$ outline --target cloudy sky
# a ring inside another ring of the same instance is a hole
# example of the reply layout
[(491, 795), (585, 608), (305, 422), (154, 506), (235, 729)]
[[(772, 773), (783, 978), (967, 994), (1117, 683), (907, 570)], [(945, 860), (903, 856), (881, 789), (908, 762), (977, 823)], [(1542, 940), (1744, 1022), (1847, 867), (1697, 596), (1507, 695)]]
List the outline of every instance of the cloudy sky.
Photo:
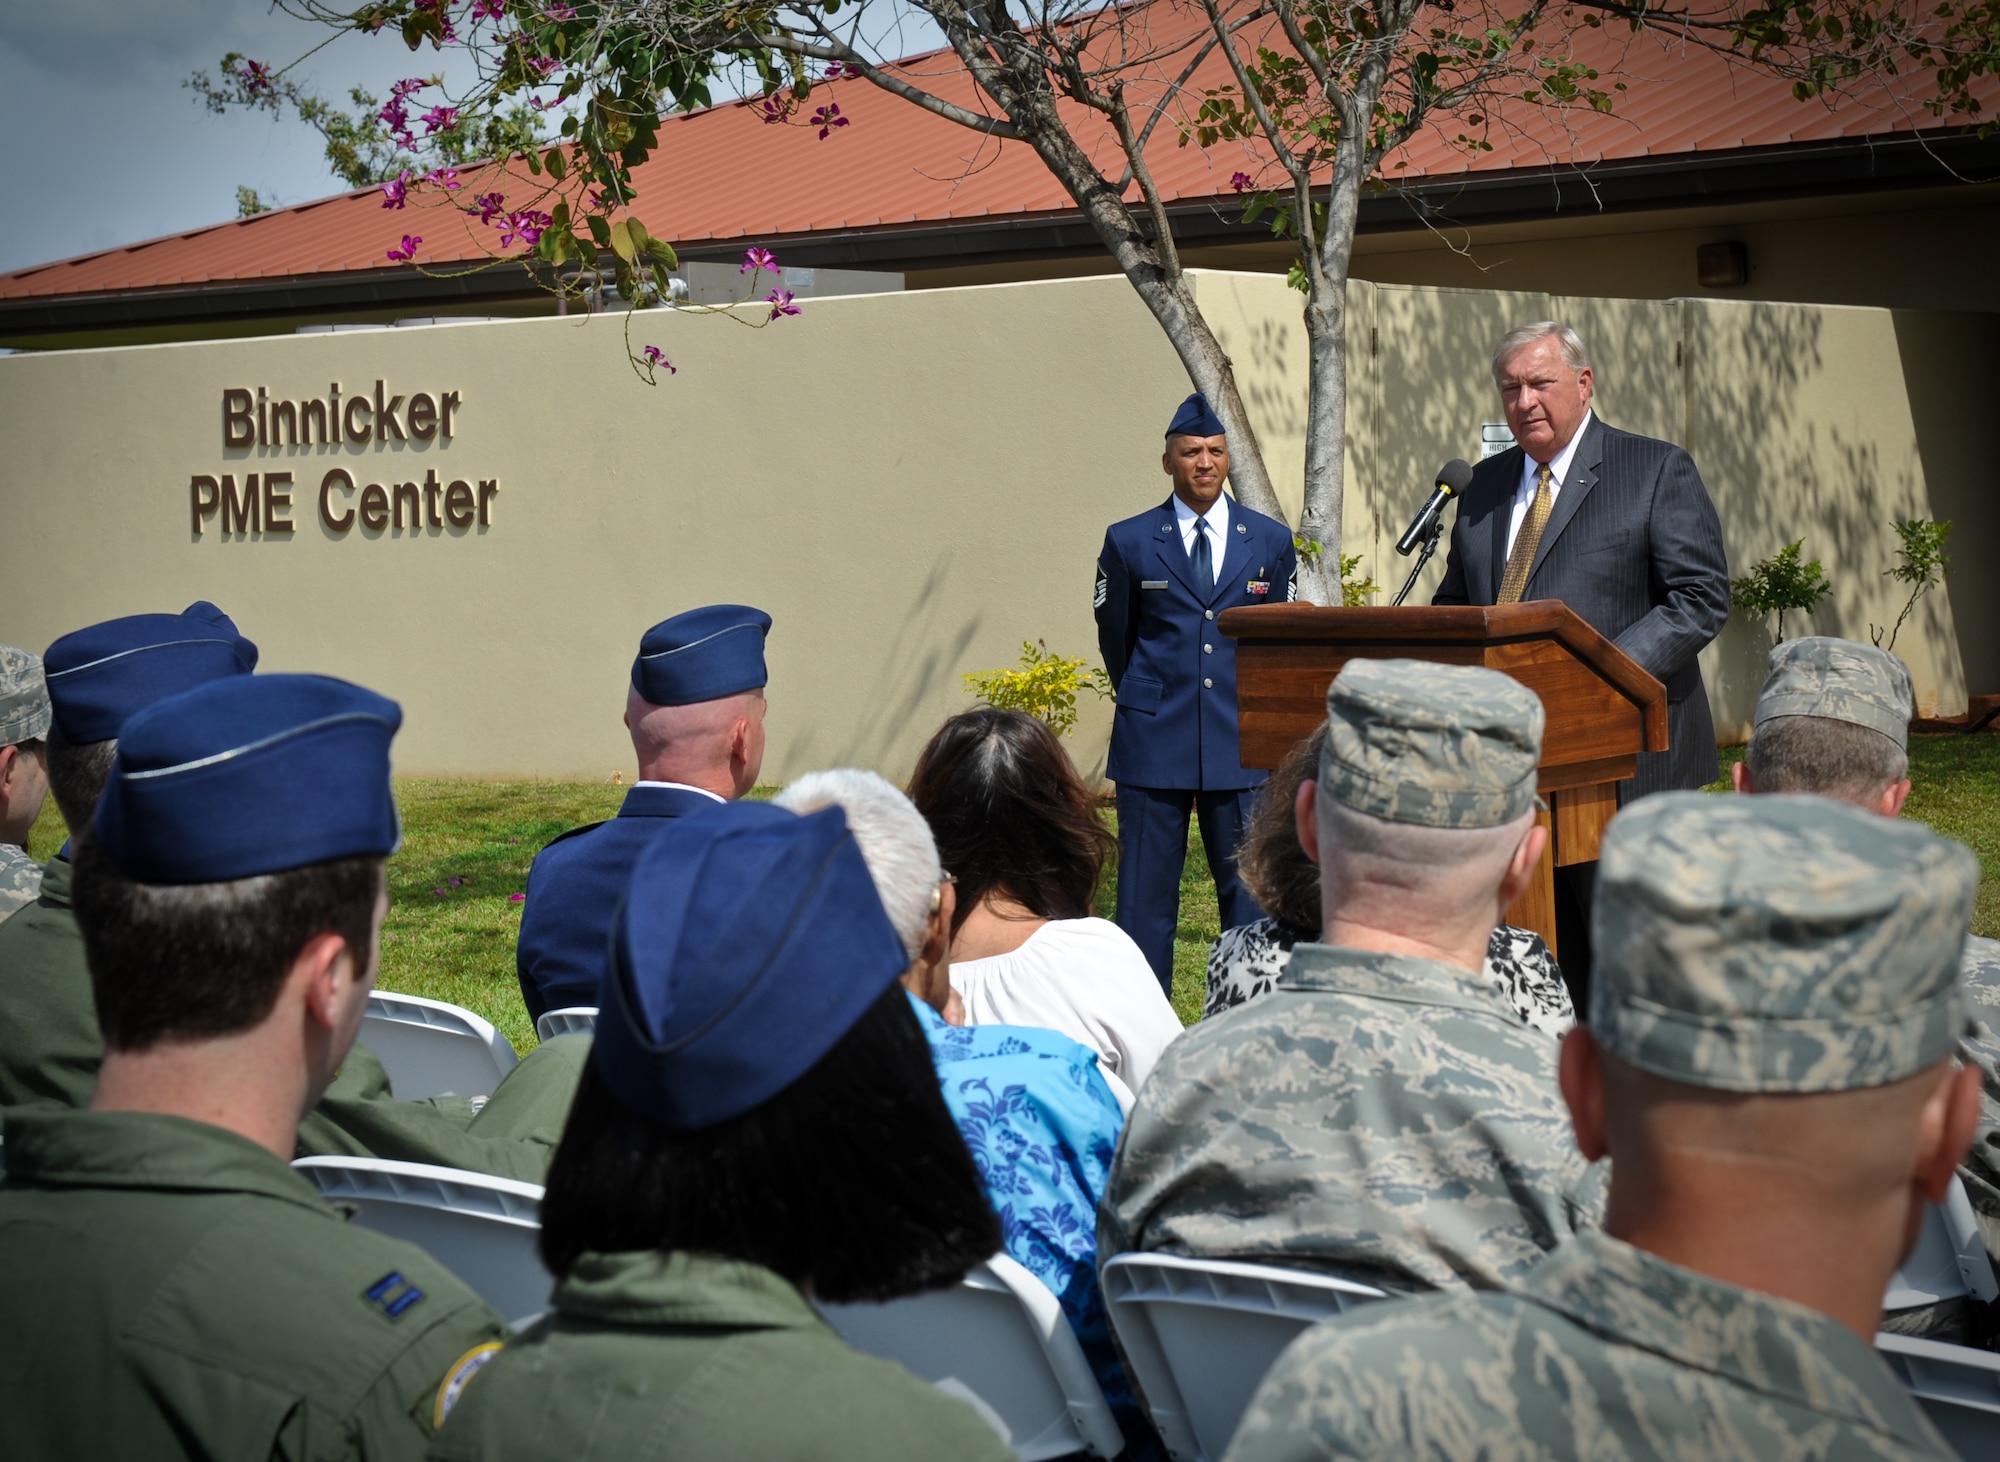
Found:
[[(317, 134), (293, 121), (277, 122), (264, 113), (216, 116), (203, 110), (182, 83), (197, 67), (215, 73), (220, 57), (231, 50), (283, 66), (325, 38), (326, 31), (269, 9), (268, 0), (0, 0), (0, 134), (11, 138), (0, 173), (9, 184), (9, 209), (0, 212), (0, 272), (229, 220), (235, 216), (237, 185), (254, 187), (267, 203), (296, 204), (343, 188), (326, 165)], [(322, 95), (339, 100), (357, 83), (381, 96), (398, 76), (435, 73), (442, 58), (428, 49), (413, 56), (396, 35), (341, 35), (292, 73)], [(899, 52), (939, 43), (932, 28), (902, 21), (895, 34)]]

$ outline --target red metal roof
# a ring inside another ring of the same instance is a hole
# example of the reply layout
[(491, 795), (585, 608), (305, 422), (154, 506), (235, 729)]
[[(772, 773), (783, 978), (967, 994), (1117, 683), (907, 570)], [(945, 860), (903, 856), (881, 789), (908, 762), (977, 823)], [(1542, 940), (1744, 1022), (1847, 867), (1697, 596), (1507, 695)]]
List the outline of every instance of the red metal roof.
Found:
[[(863, 78), (843, 78), (815, 87), (810, 109), (831, 102), (852, 122), (821, 141), (816, 126), (767, 124), (752, 105), (730, 104), (666, 120), (654, 156), (637, 172), (635, 209), (653, 233), (682, 244), (780, 243), (785, 237), (997, 217), (1075, 214), (1074, 205), (1029, 146), (993, 141), (887, 94)], [(1430, 183), (1517, 170), (1623, 162), (1911, 133), (1935, 120), (1884, 95), (1844, 100), (1836, 107), (1793, 100), (1788, 83), (1731, 64), (1707, 52), (1595, 29), (1579, 33), (1573, 53), (1627, 86), (1612, 115), (1509, 104), (1483, 130), (1492, 150), (1472, 153), (1448, 139), (1464, 127), (1456, 117), (1419, 135), (1383, 168), (1387, 176)], [(499, 246), (496, 229), (416, 194), (403, 210), (387, 209), (373, 189), (0, 275), (0, 300), (62, 297), (395, 270), (384, 255), (408, 233), (423, 237), (418, 261), (432, 267), (474, 263)], [(1278, 182), (1243, 144), (1182, 148), (1170, 115), (1148, 144), (1148, 163), (1169, 202), (1230, 197), (1230, 174), (1243, 169)], [(976, 111), (989, 111), (953, 55), (947, 50), (908, 59), (899, 68), (934, 93)], [(1182, 42), (1203, 24), (1199, 9), (1170, 4), (1146, 7), (1164, 48)], [(1123, 165), (1110, 130), (1086, 116), (1082, 133), (1094, 157), (1114, 175)], [(1189, 86), (1189, 95), (1228, 81), (1226, 63), (1212, 54)], [(517, 206), (526, 206), (533, 178), (503, 184)], [(2000, 78), (1988, 78), (1986, 105), (2000, 104)]]

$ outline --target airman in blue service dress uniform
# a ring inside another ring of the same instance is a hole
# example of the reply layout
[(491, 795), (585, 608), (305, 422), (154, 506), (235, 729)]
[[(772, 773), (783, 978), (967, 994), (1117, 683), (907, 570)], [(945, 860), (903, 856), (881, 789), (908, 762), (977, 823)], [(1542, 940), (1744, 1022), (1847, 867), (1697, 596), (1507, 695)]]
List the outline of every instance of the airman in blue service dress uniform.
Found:
[(763, 743), (761, 698), (745, 719), (743, 754), (725, 773), (731, 794), (653, 776), (641, 725), (656, 708), (697, 706), (761, 691), (768, 679), (764, 652), (771, 616), (751, 607), (725, 604), (698, 608), (667, 619), (646, 632), (632, 668), (627, 716), (641, 760), (641, 779), (632, 787), (615, 818), (566, 832), (542, 850), (531, 868), (517, 949), (517, 974), (531, 1020), (564, 1007), (595, 1005), (612, 921), (639, 853), (665, 822), (748, 792), (761, 766)]
[(1235, 858), (1254, 795), (1267, 773), (1240, 765), (1234, 641), (1220, 633), (1214, 621), (1228, 608), (1290, 601), (1295, 595), (1296, 553), (1288, 526), (1236, 504), (1222, 489), (1230, 464), (1223, 424), (1199, 392), (1187, 397), (1167, 429), (1163, 466), (1175, 487), (1165, 504), (1109, 527), (1098, 562), (1094, 598), (1100, 652), (1118, 698), (1106, 774), (1117, 786), (1120, 852), (1116, 923), (1138, 943), (1165, 989), (1169, 991), (1189, 814), (1197, 815), (1225, 929), (1254, 922), (1263, 913), (1238, 881)]

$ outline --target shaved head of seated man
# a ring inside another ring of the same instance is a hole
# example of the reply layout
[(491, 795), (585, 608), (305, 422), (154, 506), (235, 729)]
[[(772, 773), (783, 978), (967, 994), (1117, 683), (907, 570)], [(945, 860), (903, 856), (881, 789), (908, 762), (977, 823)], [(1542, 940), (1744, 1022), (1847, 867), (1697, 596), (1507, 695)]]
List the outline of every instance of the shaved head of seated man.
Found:
[(1167, 1048), (1131, 1113), (1099, 1219), (1100, 1257), (1134, 1250), (1307, 1266), (1399, 1293), (1506, 1286), (1595, 1214), (1602, 1189), (1575, 1148), (1556, 1085), (1557, 1044), (1524, 1024), (1484, 967), (1492, 931), (1529, 881), (1547, 842), (1534, 808), (1544, 709), (1518, 681), (1484, 668), (1356, 658), (1344, 666), (1328, 691), (1329, 734), (1316, 777), (1299, 787), (1300, 840), (1321, 865), (1322, 943), (1300, 943), (1271, 993), (1204, 1020)]
[(1955, 1455), (1871, 1346), (1887, 1285), (1949, 1181), (1979, 1119), (1978, 1076), (1953, 1057), (1964, 1012), (1957, 968), (1980, 873), (1972, 853), (1929, 832), (1817, 796), (1735, 798), (1670, 792), (1622, 810), (1605, 837), (1594, 915), (1599, 964), (1587, 1023), (1565, 1037), (1560, 1080), (1582, 1154), (1611, 1160), (1605, 1230), (1571, 1238), (1503, 1295), (1440, 1295), (1359, 1309), (1300, 1335), (1264, 1380), (1230, 1447), (1231, 1462), (1332, 1458), (1734, 1459), (1947, 1458)]
[[(1910, 794), (1908, 727), (1914, 713), (1913, 681), (1903, 661), (1877, 646), (1816, 635), (1783, 642), (1770, 651), (1768, 676), (1759, 696), (1750, 746), (1733, 770), (1734, 786), (1741, 793), (1800, 792), (1835, 798), (1884, 817), (1900, 817)], [(2000, 1253), (2000, 941), (1973, 934), (1967, 938), (1962, 966), (1970, 1016), (1960, 1055), (1982, 1072), (1984, 1120), (1961, 1171), (1990, 1255)], [(1968, 1300), (1957, 1297), (1887, 1315), (1884, 1329), (1936, 1339), (1968, 1342), (1981, 1338), (1987, 1328)]]
[(530, 1020), (564, 1007), (595, 1006), (613, 917), (638, 854), (665, 821), (744, 795), (756, 785), (765, 750), (765, 643), (772, 619), (759, 609), (725, 604), (692, 609), (655, 625), (644, 634), (630, 674), (624, 716), (637, 761), (638, 777), (614, 819), (568, 831), (539, 852), (531, 870), (517, 945), (517, 975)]

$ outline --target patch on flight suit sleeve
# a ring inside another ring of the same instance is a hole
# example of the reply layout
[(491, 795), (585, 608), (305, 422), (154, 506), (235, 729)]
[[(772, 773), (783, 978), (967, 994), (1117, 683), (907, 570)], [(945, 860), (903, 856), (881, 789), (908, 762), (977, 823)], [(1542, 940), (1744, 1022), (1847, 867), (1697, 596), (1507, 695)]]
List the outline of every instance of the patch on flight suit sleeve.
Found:
[(424, 1292), (398, 1272), (391, 1271), (362, 1292), (365, 1299), (379, 1308), (390, 1320), (396, 1320), (424, 1298)]
[(1101, 609), (1106, 604), (1108, 596), (1108, 576), (1100, 563), (1097, 572), (1094, 589), (1094, 609)]
[(448, 1371), (438, 1391), (434, 1409), (433, 1430), (442, 1427), (472, 1378), (505, 1347), (501, 1341), (487, 1341), (464, 1354)]

